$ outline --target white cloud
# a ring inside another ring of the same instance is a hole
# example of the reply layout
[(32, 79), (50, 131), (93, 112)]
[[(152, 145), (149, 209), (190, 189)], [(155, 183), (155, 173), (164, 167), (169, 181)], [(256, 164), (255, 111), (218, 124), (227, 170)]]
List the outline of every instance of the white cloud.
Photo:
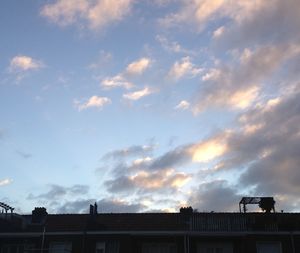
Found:
[(228, 100), (228, 104), (233, 107), (241, 109), (244, 109), (250, 106), (254, 101), (257, 98), (259, 89), (257, 86), (253, 86), (248, 89), (244, 90), (238, 90), (232, 94), (230, 98)]
[(199, 30), (203, 29), (206, 26), (208, 22), (217, 18), (227, 17), (233, 20), (238, 23), (241, 23), (248, 19), (252, 17), (253, 13), (259, 9), (263, 8), (263, 6), (269, 4), (263, 3), (267, 1), (259, 0), (250, 1), (240, 0), (235, 1), (219, 0), (192, 0), (190, 1), (182, 1), (182, 6), (178, 12), (174, 13), (168, 14), (165, 18), (161, 19), (161, 24), (168, 26), (172, 26), (183, 23), (193, 23), (197, 24)]
[(148, 87), (145, 87), (144, 89), (129, 93), (125, 94), (123, 94), (123, 98), (130, 100), (138, 100), (153, 93), (154, 91)]
[(263, 92), (263, 88), (266, 86), (265, 81), (271, 78), (273, 74), (278, 72), (284, 65), (288, 61), (300, 54), (300, 46), (293, 44), (284, 44), (277, 46), (262, 46), (253, 51), (245, 48), (238, 58), (238, 62), (220, 66), (220, 64), (215, 68), (209, 69), (202, 77), (203, 85), (199, 95), (198, 102), (192, 110), (196, 113), (200, 112), (210, 107), (218, 107), (227, 106), (227, 107), (243, 109), (248, 108), (259, 96), (260, 92)]
[(225, 28), (226, 27), (222, 26), (220, 27), (213, 32), (213, 36), (214, 38), (218, 38), (218, 37), (222, 36), (223, 32), (224, 34)]
[(183, 100), (174, 108), (177, 110), (186, 110), (190, 107), (190, 103), (188, 101), (184, 100)]
[(150, 66), (151, 60), (148, 58), (142, 58), (129, 64), (126, 69), (126, 72), (131, 75), (137, 75), (141, 74)]
[(112, 61), (113, 57), (113, 55), (109, 52), (107, 52), (103, 50), (102, 49), (99, 53), (99, 54), (96, 61), (88, 65), (88, 68), (91, 69), (97, 70), (102, 68), (107, 65)]
[(220, 76), (222, 74), (220, 69), (212, 68), (213, 69), (209, 69), (207, 73), (205, 73), (202, 77), (202, 81), (212, 81), (217, 80)]
[(229, 135), (229, 133), (225, 133), (223, 134), (215, 137), (198, 143), (193, 145), (189, 148), (189, 152), (192, 156), (192, 160), (196, 162), (207, 162), (219, 157), (225, 154), (228, 148), (227, 145), (227, 139)]
[(69, 25), (76, 24), (82, 27), (88, 26), (91, 29), (100, 29), (108, 25), (108, 24), (122, 20), (130, 11), (130, 9), (133, 3), (133, 0), (96, 0), (92, 1), (86, 0), (57, 0), (53, 3), (47, 4), (41, 9), (41, 15), (47, 18), (52, 22), (57, 24), (61, 26), (65, 26)]
[(178, 42), (174, 41), (170, 41), (165, 37), (157, 34), (156, 39), (161, 45), (165, 50), (174, 53), (179, 53), (190, 54), (194, 54), (196, 53), (192, 51), (182, 47)]
[(133, 87), (134, 86), (131, 82), (127, 81), (125, 77), (121, 74), (119, 74), (113, 77), (109, 77), (105, 79), (101, 82), (101, 86), (105, 89), (110, 89), (119, 87), (122, 88), (129, 89)]
[(13, 181), (11, 179), (7, 178), (5, 179), (1, 179), (0, 182), (0, 186), (3, 186), (11, 184)]
[(185, 76), (194, 77), (199, 74), (204, 70), (200, 68), (198, 68), (191, 62), (190, 57), (186, 56), (188, 57), (183, 57), (180, 61), (176, 61), (171, 68), (168, 74), (169, 78), (176, 80), (178, 80), (184, 77)]
[(42, 68), (44, 65), (41, 61), (34, 59), (28, 56), (23, 55), (20, 55), (13, 57), (10, 62), (10, 66), (9, 68), (11, 72), (16, 72), (33, 70)]
[(182, 6), (178, 12), (172, 13), (161, 19), (160, 22), (163, 26), (169, 27), (183, 23), (189, 23), (193, 22), (198, 24), (198, 28), (203, 29), (207, 21), (211, 19), (223, 6), (227, 1), (223, 0), (193, 0), (189, 1), (182, 1)]
[(81, 111), (90, 108), (94, 107), (97, 108), (101, 109), (102, 108), (106, 105), (111, 104), (111, 99), (104, 97), (92, 96), (85, 102), (81, 103), (78, 101), (73, 102), (80, 112)]

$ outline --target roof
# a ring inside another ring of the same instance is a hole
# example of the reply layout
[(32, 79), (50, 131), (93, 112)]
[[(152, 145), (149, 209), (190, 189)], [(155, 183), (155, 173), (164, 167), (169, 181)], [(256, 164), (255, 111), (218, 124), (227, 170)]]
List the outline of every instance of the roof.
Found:
[[(97, 214), (93, 215), (87, 214), (49, 214), (43, 223), (34, 224), (30, 222), (31, 215), (22, 215), (23, 222), (16, 227), (17, 222), (4, 221), (0, 219), (0, 228), (1, 226), (0, 235), (4, 232), (18, 231), (29, 232), (41, 232), (45, 228), (47, 232), (72, 232), (95, 231), (111, 232), (138, 231), (168, 231), (215, 232), (226, 231), (230, 232), (261, 231), (300, 231), (300, 213), (208, 213), (193, 213), (189, 214), (175, 213), (111, 213), (107, 214)], [(26, 222), (26, 226), (24, 226), (24, 219)]]

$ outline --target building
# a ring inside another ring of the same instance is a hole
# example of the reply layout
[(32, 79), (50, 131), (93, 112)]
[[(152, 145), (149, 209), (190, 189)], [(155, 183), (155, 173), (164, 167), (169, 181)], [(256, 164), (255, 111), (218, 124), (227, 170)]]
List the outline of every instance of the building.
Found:
[(105, 213), (97, 214), (97, 206), (91, 206), (89, 214), (47, 214), (46, 208), (35, 208), (31, 215), (18, 215), (12, 211), (0, 214), (0, 243), (1, 253), (41, 252), (58, 253), (68, 252), (81, 253), (194, 253), (300, 253), (300, 213), (214, 213), (194, 212), (192, 208), (181, 208), (180, 213)]

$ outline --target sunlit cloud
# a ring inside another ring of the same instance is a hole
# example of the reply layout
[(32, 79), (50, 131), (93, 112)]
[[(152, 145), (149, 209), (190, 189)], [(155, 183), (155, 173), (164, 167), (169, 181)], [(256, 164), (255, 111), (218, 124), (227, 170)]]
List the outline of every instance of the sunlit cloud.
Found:
[(44, 65), (41, 61), (34, 59), (28, 56), (23, 55), (20, 55), (16, 56), (11, 59), (9, 68), (11, 72), (16, 72), (34, 70), (39, 69), (43, 67)]
[(176, 105), (174, 109), (179, 110), (185, 110), (189, 109), (190, 105), (190, 103), (188, 101), (184, 100), (183, 100), (177, 105)]
[(213, 36), (214, 38), (218, 38), (218, 37), (222, 36), (223, 32), (224, 34), (225, 28), (226, 27), (222, 26), (220, 27), (213, 32)]
[(168, 77), (171, 79), (178, 80), (186, 76), (191, 78), (194, 77), (199, 74), (204, 70), (201, 68), (196, 67), (191, 61), (190, 57), (183, 57), (180, 61), (176, 61), (171, 68), (168, 74)]
[(134, 166), (139, 166), (149, 163), (154, 159), (148, 156), (147, 157), (135, 159), (132, 163)]
[(89, 108), (95, 108), (102, 109), (104, 106), (112, 103), (111, 99), (110, 99), (106, 97), (92, 96), (85, 102), (80, 103), (82, 102), (76, 100), (74, 103), (75, 105), (79, 111), (85, 110)]
[(189, 150), (189, 151), (192, 156), (192, 160), (195, 162), (207, 162), (224, 155), (228, 148), (227, 146), (226, 139), (225, 137), (215, 137), (217, 138), (210, 139), (206, 141), (193, 145)]
[(153, 93), (154, 91), (154, 90), (148, 87), (145, 87), (144, 89), (129, 93), (123, 94), (123, 97), (124, 99), (133, 100), (133, 101), (138, 100)]
[(126, 176), (118, 177), (112, 180), (107, 180), (106, 185), (111, 192), (117, 192), (136, 191), (141, 192), (157, 190), (161, 191), (162, 190), (174, 189), (175, 190), (183, 186), (191, 179), (191, 175), (181, 172), (177, 172), (173, 169), (166, 169), (158, 171), (152, 171), (154, 172), (141, 170), (135, 174), (130, 176)]
[(254, 1), (246, 1), (240, 0), (232, 2), (229, 2), (225, 0), (194, 0), (192, 1), (183, 1), (182, 5), (179, 11), (174, 13), (169, 14), (160, 20), (160, 23), (165, 26), (168, 27), (180, 24), (192, 23), (193, 24), (198, 25), (198, 29), (202, 30), (210, 21), (224, 17), (229, 18), (235, 22), (242, 23), (251, 18), (260, 10), (269, 5), (262, 0)]
[(233, 107), (239, 108), (240, 109), (244, 109), (250, 106), (258, 96), (258, 87), (254, 86), (255, 87), (251, 87), (247, 90), (241, 90), (234, 93), (232, 95), (229, 99), (228, 103)]
[(112, 23), (120, 21), (127, 15), (129, 14), (133, 1), (131, 0), (98, 0), (94, 1), (82, 0), (57, 0), (53, 3), (50, 3), (43, 6), (40, 13), (43, 16), (52, 22), (61, 26), (66, 26), (76, 24), (80, 27), (84, 27), (86, 26), (90, 29), (100, 29)]
[(268, 84), (264, 83), (267, 79), (271, 78), (274, 73), (284, 67), (284, 64), (288, 61), (295, 58), (300, 52), (300, 47), (294, 43), (277, 46), (262, 46), (254, 50), (245, 49), (234, 59), (239, 63), (237, 66), (236, 62), (231, 62), (231, 64), (217, 64), (215, 68), (208, 69), (202, 76), (203, 86), (199, 93), (198, 101), (193, 106), (193, 112), (196, 114), (203, 111), (209, 107), (223, 107), (241, 109), (246, 109), (255, 102), (263, 88)]
[(142, 187), (148, 189), (159, 189), (163, 187), (179, 188), (186, 184), (190, 179), (190, 176), (184, 173), (177, 173), (173, 170), (172, 169), (168, 169), (166, 170), (160, 171), (152, 173), (144, 171), (140, 172), (136, 175), (132, 176), (131, 179), (133, 181), (138, 185), (136, 186)]
[(150, 65), (151, 61), (149, 58), (142, 58), (129, 64), (126, 69), (126, 73), (128, 73), (130, 75), (139, 75), (143, 73)]
[(107, 89), (120, 88), (130, 89), (130, 88), (134, 87), (134, 84), (126, 80), (126, 78), (122, 75), (120, 74), (113, 77), (109, 77), (105, 79), (101, 82), (101, 87), (103, 87), (103, 89)]

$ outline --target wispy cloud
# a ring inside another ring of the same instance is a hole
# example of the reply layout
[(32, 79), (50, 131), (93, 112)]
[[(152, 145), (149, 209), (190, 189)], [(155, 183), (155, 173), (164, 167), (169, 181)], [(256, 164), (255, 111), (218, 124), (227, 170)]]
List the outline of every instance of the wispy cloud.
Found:
[(107, 65), (112, 61), (113, 57), (112, 53), (101, 50), (99, 53), (97, 58), (96, 61), (88, 65), (88, 67), (89, 69), (98, 70), (102, 68), (103, 68), (103, 66)]
[(71, 197), (82, 195), (86, 195), (89, 191), (89, 186), (85, 185), (76, 184), (72, 186), (68, 187), (55, 184), (52, 184), (47, 187), (49, 187), (49, 191), (45, 193), (42, 193), (37, 195), (29, 194), (26, 199), (31, 199), (50, 200), (60, 200), (65, 197), (68, 196), (68, 197), (73, 196)]
[(148, 155), (153, 151), (154, 147), (153, 145), (135, 145), (127, 147), (126, 148), (114, 150), (107, 153), (101, 158), (104, 159), (110, 159), (117, 160), (125, 158), (139, 156), (144, 155)]
[(53, 3), (45, 4), (41, 10), (41, 15), (47, 18), (52, 22), (57, 24), (61, 26), (66, 26), (74, 24), (78, 25), (80, 27), (87, 27), (94, 30), (97, 29), (101, 29), (107, 26), (112, 23), (121, 21), (125, 16), (129, 14), (133, 1), (131, 0), (97, 0), (93, 1), (83, 0), (76, 0), (72, 1), (68, 0), (57, 0)]
[(156, 38), (156, 39), (166, 51), (168, 51), (172, 53), (179, 53), (191, 55), (195, 54), (195, 52), (182, 47), (177, 41), (170, 41), (165, 37), (161, 35), (157, 35)]
[(183, 100), (177, 105), (176, 105), (174, 109), (177, 110), (185, 110), (189, 109), (190, 105), (190, 103), (188, 101), (184, 100)]
[(45, 66), (43, 62), (39, 60), (33, 58), (29, 56), (21, 55), (17, 55), (10, 60), (10, 63), (8, 68), (8, 72), (12, 75), (13, 75), (16, 80), (15, 80), (17, 83), (23, 79), (27, 75), (31, 72), (42, 68)]
[(7, 178), (5, 179), (0, 179), (0, 187), (3, 186), (11, 184), (13, 181), (12, 179)]
[(92, 96), (87, 101), (83, 102), (81, 102), (77, 100), (74, 101), (74, 104), (79, 111), (85, 110), (91, 108), (95, 108), (102, 109), (104, 106), (112, 103), (111, 99), (110, 99), (106, 97)]
[(182, 78), (188, 76), (186, 77), (192, 78), (200, 74), (203, 70), (202, 68), (199, 68), (194, 65), (191, 61), (190, 57), (186, 56), (188, 57), (183, 57), (180, 61), (176, 61), (171, 68), (168, 74), (168, 77), (177, 81), (178, 80)]
[(144, 89), (136, 91), (129, 93), (123, 94), (123, 98), (129, 100), (138, 100), (153, 93), (154, 91), (154, 90), (148, 87), (145, 87)]
[(129, 64), (126, 69), (126, 73), (130, 74), (131, 75), (139, 75), (143, 73), (150, 65), (151, 61), (149, 58), (142, 58)]
[(130, 81), (129, 81), (132, 76), (142, 75), (141, 74), (148, 69), (151, 63), (151, 59), (144, 57), (134, 61), (127, 65), (126, 69), (112, 77), (108, 77), (104, 78), (101, 82), (101, 87), (104, 89), (122, 88), (126, 89), (130, 89), (134, 87), (135, 85)]
[(101, 86), (105, 89), (122, 88), (129, 89), (135, 86), (134, 85), (134, 84), (126, 80), (126, 79), (122, 74), (118, 74), (118, 75), (111, 77), (106, 78), (101, 82)]
[(39, 69), (43, 67), (44, 65), (41, 61), (34, 59), (28, 56), (23, 55), (20, 55), (13, 57), (10, 62), (9, 70), (12, 72), (16, 72), (34, 70)]
[(21, 157), (25, 159), (28, 159), (32, 157), (32, 153), (31, 155), (30, 153), (19, 150), (17, 150), (16, 153)]

